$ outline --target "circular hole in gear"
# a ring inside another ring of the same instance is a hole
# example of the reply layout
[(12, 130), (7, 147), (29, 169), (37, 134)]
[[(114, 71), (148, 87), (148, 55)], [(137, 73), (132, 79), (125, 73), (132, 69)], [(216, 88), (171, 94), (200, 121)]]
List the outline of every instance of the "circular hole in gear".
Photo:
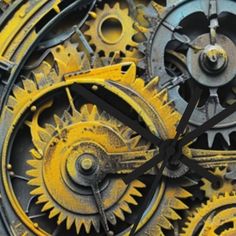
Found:
[(122, 24), (118, 18), (114, 16), (110, 16), (106, 18), (105, 18), (101, 24), (100, 29), (100, 34), (102, 38), (105, 42), (110, 44), (114, 44), (118, 42), (122, 36), (123, 31), (123, 27)]

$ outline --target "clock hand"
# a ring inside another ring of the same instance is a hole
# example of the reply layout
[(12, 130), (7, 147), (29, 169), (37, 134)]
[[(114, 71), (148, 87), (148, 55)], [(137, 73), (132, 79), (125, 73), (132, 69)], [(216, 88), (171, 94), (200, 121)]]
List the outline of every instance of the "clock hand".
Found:
[(143, 127), (136, 121), (133, 120), (111, 105), (93, 93), (88, 89), (87, 90), (84, 86), (77, 84), (76, 84), (72, 86), (72, 90), (78, 93), (88, 101), (93, 103), (109, 114), (116, 118), (123, 123), (128, 126), (143, 137), (145, 139), (149, 141), (156, 146), (158, 146), (163, 142), (157, 136), (153, 134), (150, 130)]
[(163, 157), (158, 154), (153, 157), (153, 158), (148, 161), (147, 161), (139, 167), (137, 168), (127, 175), (123, 177), (122, 176), (122, 180), (128, 185), (129, 184), (136, 179), (155, 166), (160, 162), (162, 161)]
[(179, 140), (178, 139), (184, 132), (188, 124), (192, 114), (200, 98), (202, 93), (202, 89), (198, 86), (196, 86), (195, 90), (192, 97), (191, 98), (184, 112), (178, 125), (176, 129), (176, 133), (175, 140)]
[(194, 171), (196, 173), (202, 175), (200, 176), (206, 179), (210, 182), (212, 183), (212, 187), (215, 189), (221, 188), (220, 187), (222, 183), (222, 179), (219, 177), (213, 174), (206, 169), (200, 165), (199, 164), (196, 160), (192, 159), (189, 158), (185, 156), (181, 156), (179, 160), (184, 164)]
[(212, 128), (217, 124), (232, 114), (236, 111), (236, 103), (234, 103), (216, 115), (200, 126), (182, 138), (179, 142), (180, 145), (183, 146), (187, 144), (204, 133), (205, 132)]
[[(151, 201), (156, 191), (162, 176), (162, 172), (163, 172), (168, 160), (168, 157), (166, 157), (162, 163), (162, 164), (159, 170), (158, 171), (157, 175), (156, 175), (154, 180), (148, 193), (137, 213), (137, 218), (136, 216), (134, 224), (129, 234), (129, 236), (133, 236), (135, 233), (139, 223), (144, 213), (147, 208), (148, 205)], [(165, 150), (161, 151), (160, 149), (160, 157), (163, 158), (161, 157), (165, 156)]]

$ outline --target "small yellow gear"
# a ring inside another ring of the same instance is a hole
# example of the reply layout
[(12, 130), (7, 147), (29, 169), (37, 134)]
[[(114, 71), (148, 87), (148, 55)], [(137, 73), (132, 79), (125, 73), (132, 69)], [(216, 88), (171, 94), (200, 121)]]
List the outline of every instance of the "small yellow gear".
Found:
[(213, 172), (214, 175), (222, 177), (223, 181), (222, 186), (218, 189), (213, 189), (211, 184), (208, 180), (204, 179), (202, 179), (203, 183), (202, 187), (201, 185), (201, 190), (203, 190), (207, 198), (212, 198), (215, 194), (217, 197), (217, 195), (226, 193), (230, 193), (234, 191), (236, 191), (236, 184), (232, 181), (225, 178), (225, 176), (227, 172), (227, 167), (223, 167), (223, 169), (219, 167), (216, 167)]
[(209, 200), (206, 204), (202, 204), (201, 207), (197, 208), (195, 212), (190, 216), (189, 216), (185, 225), (182, 230), (183, 232), (181, 236), (224, 236), (235, 235), (231, 232), (235, 232), (236, 226), (236, 192), (226, 193), (223, 195), (215, 196)]
[[(87, 23), (89, 28), (83, 33), (90, 38), (90, 44), (96, 47), (96, 52), (104, 52), (105, 57), (109, 57), (111, 53), (113, 53), (117, 51), (126, 54), (128, 46), (132, 47), (136, 47), (139, 45), (133, 39), (134, 35), (139, 32), (134, 28), (134, 23), (133, 19), (129, 15), (129, 11), (127, 7), (122, 9), (119, 2), (116, 2), (114, 6), (108, 4), (108, 3), (104, 4), (104, 8), (102, 9), (97, 8), (94, 12), (90, 13), (91, 19)], [(135, 51), (132, 55), (136, 55)]]

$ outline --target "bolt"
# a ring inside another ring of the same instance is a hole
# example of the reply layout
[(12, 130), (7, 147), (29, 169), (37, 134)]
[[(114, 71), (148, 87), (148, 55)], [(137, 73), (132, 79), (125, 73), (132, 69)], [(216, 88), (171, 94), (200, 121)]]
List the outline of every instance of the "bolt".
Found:
[(31, 109), (32, 112), (34, 112), (38, 109), (37, 108), (36, 106), (32, 106)]
[(114, 232), (113, 231), (109, 231), (107, 235), (110, 236), (114, 236)]
[(33, 224), (35, 228), (39, 228), (39, 227), (38, 223), (35, 223)]
[(81, 162), (80, 164), (82, 168), (84, 171), (88, 171), (92, 169), (94, 163), (92, 159), (89, 157), (85, 157)]
[(98, 86), (97, 85), (93, 85), (92, 88), (93, 91), (97, 91), (98, 90)]
[(12, 170), (12, 165), (11, 164), (7, 164), (7, 170)]

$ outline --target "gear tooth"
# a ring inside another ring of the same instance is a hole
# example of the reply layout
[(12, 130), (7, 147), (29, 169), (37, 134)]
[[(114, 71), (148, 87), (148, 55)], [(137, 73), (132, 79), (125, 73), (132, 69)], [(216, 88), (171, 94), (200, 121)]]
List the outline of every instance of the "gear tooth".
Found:
[(104, 5), (103, 12), (105, 9), (109, 10), (113, 8), (107, 3), (105, 3)]
[(138, 46), (139, 51), (143, 53), (144, 55), (146, 51), (146, 45), (144, 43), (140, 43)]
[[(37, 167), (38, 169), (39, 162), (36, 160), (29, 160), (28, 159), (27, 164), (36, 169)], [(34, 149), (32, 150), (36, 151), (36, 153), (38, 152)]]
[(53, 135), (55, 131), (55, 127), (53, 125), (46, 123), (45, 126), (45, 128), (50, 135), (52, 136)]
[(150, 92), (156, 91), (158, 84), (160, 80), (159, 77), (156, 77), (150, 81), (145, 87), (146, 90)]
[(138, 135), (139, 136), (136, 136), (132, 138), (128, 141), (131, 146), (131, 150), (135, 149), (138, 145), (140, 141), (142, 138), (142, 137)]
[(17, 104), (17, 101), (15, 97), (11, 96), (9, 96), (7, 106), (12, 109), (14, 109)]
[[(129, 64), (129, 67), (123, 75), (122, 73), (122, 82), (129, 85), (135, 82), (136, 78), (136, 67), (134, 63), (130, 63), (132, 64)], [(124, 65), (128, 65), (126, 64), (128, 63), (124, 64)]]
[(132, 183), (133, 187), (138, 188), (145, 188), (146, 186), (144, 183), (138, 180), (134, 180)]
[(176, 197), (184, 199), (187, 198), (192, 197), (192, 194), (186, 190), (182, 188), (178, 188), (178, 190), (175, 194)]
[[(31, 156), (36, 159), (38, 159), (38, 160), (42, 158), (42, 154), (39, 153), (41, 152), (39, 152), (35, 149), (31, 149), (30, 152)], [(36, 165), (35, 167), (37, 167)], [(28, 164), (28, 161), (27, 162)]]
[(27, 80), (23, 80), (23, 85), (24, 89), (30, 93), (31, 93), (37, 90), (37, 86), (36, 85), (32, 80), (26, 79)]
[(96, 105), (92, 106), (92, 109), (90, 114), (90, 118), (91, 120), (95, 120), (96, 121), (97, 119), (98, 121), (100, 116), (98, 110), (98, 109)]
[(84, 222), (85, 231), (88, 235), (90, 233), (91, 229), (92, 222), (89, 220), (87, 220), (85, 221)]
[(47, 202), (43, 207), (41, 210), (41, 212), (44, 212), (49, 210), (53, 208), (53, 204), (51, 202)]
[(222, 133), (221, 133), (223, 137), (223, 138), (226, 142), (229, 147), (231, 144), (230, 139), (229, 132), (224, 132)]
[(159, 216), (158, 219), (158, 225), (159, 225), (163, 228), (169, 230), (173, 229), (173, 226), (167, 218), (163, 216)]
[(133, 84), (134, 88), (135, 87), (137, 91), (142, 91), (145, 86), (145, 83), (143, 79), (139, 78), (135, 80)]
[(125, 221), (125, 217), (123, 211), (119, 208), (117, 208), (114, 212), (114, 213), (120, 220)]
[(122, 9), (120, 7), (120, 3), (118, 2), (116, 2), (113, 8), (117, 9), (118, 10)]
[(52, 209), (51, 210), (48, 217), (50, 218), (48, 219), (51, 219), (58, 215), (60, 213), (58, 209), (54, 208)]
[(176, 211), (171, 208), (167, 208), (165, 211), (165, 217), (171, 220), (177, 221), (175, 220), (181, 220), (182, 219), (181, 216), (179, 216), (176, 212)]
[(57, 127), (57, 128), (62, 129), (64, 127), (64, 123), (59, 116), (58, 116), (54, 114), (54, 117), (53, 115), (55, 123)]
[[(59, 225), (66, 219), (66, 215), (64, 213), (60, 213), (58, 217), (57, 224)], [(49, 209), (50, 209), (50, 208), (49, 207)]]
[(139, 197), (140, 197), (144, 196), (140, 193), (142, 192), (139, 192), (137, 189), (133, 188), (131, 192), (131, 195)]
[(88, 120), (90, 118), (90, 114), (87, 103), (86, 105), (84, 105), (80, 108), (80, 112), (83, 118), (81, 119), (85, 120)]
[[(43, 194), (43, 189), (40, 187), (38, 187), (36, 188), (29, 193), (32, 195), (39, 195)], [(48, 200), (43, 201), (45, 202)]]
[(99, 233), (100, 231), (100, 222), (98, 220), (94, 219), (92, 219), (92, 224), (96, 232)]
[(169, 204), (169, 206), (173, 208), (173, 209), (184, 210), (189, 209), (189, 207), (180, 200), (176, 198), (172, 198), (174, 199), (170, 199)]
[(82, 223), (81, 219), (77, 218), (75, 220), (76, 233), (79, 235), (81, 227), (82, 227)]
[(63, 114), (64, 118), (66, 124), (68, 125), (72, 123), (72, 117), (70, 113), (66, 110), (65, 110)]
[(217, 135), (213, 132), (209, 131), (207, 134), (208, 138), (208, 144), (209, 148), (212, 148), (215, 138), (215, 135)]
[(46, 145), (47, 144), (39, 140), (33, 140), (35, 148), (36, 146), (37, 148), (37, 150), (40, 155), (43, 156), (43, 151)]
[(28, 97), (28, 93), (24, 90), (18, 86), (16, 85), (14, 85), (13, 90), (12, 89), (15, 98), (20, 101), (23, 99), (26, 99), (24, 98)]
[(38, 130), (40, 131), (38, 132), (40, 137), (43, 142), (49, 142), (51, 138), (50, 134), (45, 130), (44, 129), (40, 129), (42, 130)]
[(115, 216), (113, 212), (109, 212), (108, 214), (107, 212), (107, 218), (109, 222), (113, 225), (116, 225), (117, 223), (116, 217)]
[[(27, 184), (33, 186), (40, 186), (40, 181), (36, 178), (29, 180)], [(27, 173), (27, 175), (35, 177), (36, 176), (34, 176), (31, 174)]]
[(87, 56), (87, 55), (84, 54), (82, 59), (81, 66), (81, 70), (83, 71), (87, 71), (91, 70), (91, 67), (90, 62)]
[[(36, 169), (31, 169), (33, 170), (29, 170), (25, 173), (29, 176), (34, 177), (38, 177), (39, 175), (39, 171)], [(31, 181), (35, 181), (34, 180), (35, 179), (31, 180), (28, 182), (30, 185)]]
[[(45, 195), (41, 195), (38, 197), (38, 200), (36, 204), (40, 204), (43, 203), (48, 202), (48, 200), (46, 196)], [(34, 195), (38, 195), (40, 194), (35, 193), (37, 192), (32, 191), (31, 193)], [(41, 192), (41, 188), (37, 188), (40, 189)]]
[(68, 216), (66, 220), (66, 229), (69, 230), (70, 230), (70, 227), (71, 229), (73, 222), (74, 224), (75, 219), (73, 217), (69, 216)]
[(159, 99), (164, 102), (162, 103), (165, 104), (168, 100), (168, 90), (166, 89), (162, 89), (164, 90), (161, 90), (158, 94)]
[(122, 205), (120, 207), (123, 211), (128, 213), (131, 214), (132, 212), (132, 211), (127, 202), (122, 202)]
[(130, 195), (127, 195), (125, 199), (126, 202), (133, 205), (138, 205), (137, 201), (134, 199), (135, 198)]

